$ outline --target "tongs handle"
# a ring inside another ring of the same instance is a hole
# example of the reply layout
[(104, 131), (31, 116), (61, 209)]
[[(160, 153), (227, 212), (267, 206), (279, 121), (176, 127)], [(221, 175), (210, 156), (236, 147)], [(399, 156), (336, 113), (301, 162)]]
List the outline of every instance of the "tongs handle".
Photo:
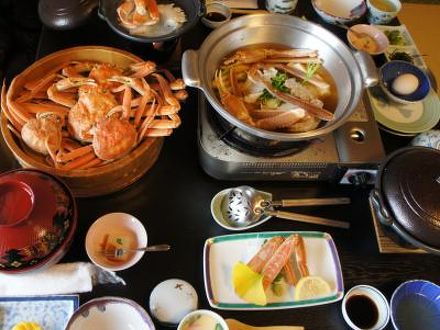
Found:
[(350, 204), (351, 201), (350, 198), (342, 197), (337, 197), (335, 198), (320, 198), (298, 199), (284, 199), (279, 201), (275, 201), (271, 202), (271, 206), (291, 207), (292, 206), (306, 206), (329, 205), (337, 205)]
[(335, 227), (347, 229), (349, 228), (350, 224), (347, 222), (325, 218), (318, 217), (295, 213), (291, 212), (279, 211), (278, 210), (274, 211), (265, 209), (264, 214), (284, 219), (303, 222)]

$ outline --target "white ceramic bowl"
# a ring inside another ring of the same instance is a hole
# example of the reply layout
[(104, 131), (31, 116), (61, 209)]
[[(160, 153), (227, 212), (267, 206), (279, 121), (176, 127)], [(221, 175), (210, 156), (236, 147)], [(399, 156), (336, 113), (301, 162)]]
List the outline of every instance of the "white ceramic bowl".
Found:
[(212, 311), (208, 310), (201, 309), (192, 312), (188, 314), (182, 319), (177, 328), (177, 330), (183, 330), (185, 325), (190, 322), (195, 318), (200, 315), (205, 315), (215, 319), (214, 320), (222, 327), (222, 330), (229, 330), (229, 328), (227, 324), (223, 318), (218, 314)]
[(388, 301), (385, 297), (379, 290), (374, 287), (367, 285), (358, 285), (353, 287), (347, 292), (342, 301), (342, 313), (344, 319), (351, 329), (358, 330), (363, 330), (356, 326), (351, 320), (348, 315), (346, 307), (347, 301), (350, 297), (357, 295), (362, 295), (366, 296), (372, 300), (375, 304), (377, 308), (378, 312), (378, 319), (376, 323), (373, 327), (367, 329), (372, 330), (380, 330), (385, 328), (388, 323), (390, 319), (390, 309)]
[(155, 327), (148, 313), (137, 303), (129, 299), (117, 297), (101, 297), (89, 301), (81, 306), (75, 312), (71, 317), (65, 329), (66, 330), (84, 330), (86, 329), (107, 330), (134, 329), (139, 330), (155, 330)]
[(356, 20), (363, 16), (366, 12), (367, 8), (364, 0), (312, 0), (312, 5), (314, 9), (323, 20), (331, 24), (340, 23), (346, 24)]
[[(389, 41), (385, 34), (380, 30), (372, 25), (362, 24), (358, 24), (351, 27), (351, 30), (347, 30), (347, 38), (351, 46), (358, 50), (365, 51), (371, 55), (377, 55), (381, 54), (385, 52), (389, 45)], [(368, 51), (362, 48), (358, 48), (354, 42), (356, 35), (352, 31), (360, 33), (364, 33), (369, 36), (375, 41), (376, 45), (376, 49), (373, 51)]]
[(117, 235), (130, 239), (130, 248), (143, 247), (147, 246), (148, 240), (147, 233), (142, 223), (132, 215), (124, 213), (109, 213), (96, 220), (89, 229), (86, 236), (85, 245), (86, 251), (88, 256), (92, 262), (102, 268), (112, 271), (117, 271), (126, 269), (134, 265), (142, 258), (144, 251), (131, 252), (127, 255), (128, 259), (119, 261), (112, 261), (102, 254), (102, 243), (106, 234)]

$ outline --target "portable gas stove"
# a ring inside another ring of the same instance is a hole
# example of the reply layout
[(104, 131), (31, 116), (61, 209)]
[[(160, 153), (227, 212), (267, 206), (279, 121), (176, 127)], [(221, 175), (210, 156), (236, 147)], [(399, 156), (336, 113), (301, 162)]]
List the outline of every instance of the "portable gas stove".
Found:
[(372, 184), (379, 164), (385, 155), (379, 132), (370, 110), (367, 100), (360, 102), (348, 122), (326, 137), (307, 142), (274, 143), (270, 148), (260, 148), (246, 143), (246, 138), (242, 139), (241, 135), (246, 133), (226, 122), (210, 105), (202, 93), (199, 93), (199, 121), (198, 130), (199, 154), (201, 165), (205, 172), (214, 178), (226, 180), (267, 180), (290, 181), (328, 181), (346, 184)]

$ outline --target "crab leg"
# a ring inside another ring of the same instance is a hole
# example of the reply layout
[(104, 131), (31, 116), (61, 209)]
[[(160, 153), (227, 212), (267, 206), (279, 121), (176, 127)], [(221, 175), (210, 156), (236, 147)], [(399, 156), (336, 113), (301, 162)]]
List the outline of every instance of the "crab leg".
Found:
[(145, 137), (159, 137), (168, 136), (172, 134), (173, 130), (171, 129), (163, 129), (149, 128), (145, 131), (144, 136)]
[(57, 77), (57, 73), (51, 73), (39, 81), (29, 93), (24, 94), (15, 100), (18, 102), (26, 102), (30, 100), (47, 85), (51, 82)]
[(92, 152), (90, 152), (86, 154), (75, 159), (71, 161), (65, 165), (58, 167), (62, 170), (69, 170), (76, 169), (92, 161), (96, 158), (95, 154)]
[(294, 58), (313, 57), (319, 56), (316, 50), (306, 49), (287, 49), (283, 50), (277, 49), (272, 49), (250, 49), (242, 50), (235, 52), (232, 56), (228, 58), (224, 61), (224, 65), (228, 65), (236, 63), (247, 63), (247, 64), (259, 62), (268, 59), (288, 58), (292, 59)]
[(181, 101), (183, 101), (187, 99), (189, 95), (187, 91), (182, 89), (183, 90), (178, 90), (177, 92), (173, 93), (174, 97), (178, 100)]
[(123, 109), (122, 117), (123, 119), (127, 119), (130, 118), (131, 108), (131, 104), (132, 96), (131, 89), (129, 86), (125, 86), (124, 95), (123, 93), (122, 111)]
[(290, 257), (293, 252), (294, 246), (294, 239), (293, 235), (287, 238), (277, 249), (265, 265), (261, 273), (263, 276), (263, 286), (266, 290), (280, 272)]
[(83, 165), (78, 167), (77, 169), (86, 169), (94, 167), (102, 164), (104, 162), (101, 160), (102, 159), (96, 158), (91, 161)]
[(295, 273), (293, 265), (291, 258), (289, 258), (289, 259), (284, 266), (282, 270), (282, 274), (283, 274), (286, 281), (289, 285), (296, 285), (296, 284), (298, 281), (298, 279)]
[(66, 153), (58, 153), (55, 158), (54, 161), (59, 162), (67, 162), (82, 156), (91, 152), (93, 149), (92, 145), (89, 145), (74, 149)]
[(63, 117), (67, 115), (69, 111), (69, 109), (65, 107), (53, 104), (41, 103), (22, 103), (21, 105), (30, 113), (36, 113), (34, 114), (45, 112), (49, 112), (58, 114), (58, 115)]
[(283, 113), (266, 118), (257, 120), (256, 123), (257, 127), (268, 130), (286, 128), (291, 126), (302, 119), (305, 115), (305, 111), (301, 109), (297, 109), (299, 111), (293, 110), (284, 111)]
[(6, 93), (6, 87), (5, 80), (4, 80), (2, 85), (1, 92), (1, 100), (0, 98), (1, 103), (1, 107), (3, 112), (8, 119), (12, 124), (16, 130), (21, 131), (22, 128), (25, 123), (25, 121), (23, 121), (17, 116), (12, 112), (11, 112), (6, 103), (6, 98), (7, 100)]
[(169, 105), (173, 107), (174, 107), (176, 113), (180, 110), (180, 103), (174, 96), (167, 81), (159, 74), (155, 73), (153, 74), (152, 74), (157, 80), (159, 84), (160, 90), (164, 98), (164, 101)]
[[(55, 67), (45, 74), (50, 75), (56, 73), (61, 69), (73, 63), (78, 63), (75, 61), (67, 61), (69, 62), (65, 62)], [(35, 89), (37, 85), (39, 85), (41, 82), (41, 78), (37, 78), (37, 79), (27, 82), (24, 86), (26, 89), (31, 91)]]
[(136, 63), (130, 66), (130, 69), (135, 72), (130, 76), (133, 78), (143, 78), (147, 76), (156, 71), (156, 65), (154, 62), (150, 61), (144, 61), (146, 62), (142, 62)]
[(294, 244), (296, 260), (298, 265), (299, 271), (302, 277), (309, 276), (309, 272), (307, 264), (306, 254), (305, 250), (304, 241), (303, 237), (295, 233), (294, 238)]
[(247, 266), (257, 273), (260, 273), (267, 262), (277, 249), (283, 242), (284, 238), (280, 236), (276, 236), (265, 242), (264, 244), (257, 253), (247, 264)]
[(262, 74), (258, 69), (258, 65), (251, 68), (250, 73), (251, 78), (264, 84), (265, 88), (267, 89), (270, 94), (278, 98), (283, 101), (300, 107), (307, 111), (310, 114), (322, 120), (329, 121), (334, 120), (334, 114), (325, 109), (317, 107), (295, 96), (285, 93), (279, 91), (271, 85), (272, 84), (265, 80)]

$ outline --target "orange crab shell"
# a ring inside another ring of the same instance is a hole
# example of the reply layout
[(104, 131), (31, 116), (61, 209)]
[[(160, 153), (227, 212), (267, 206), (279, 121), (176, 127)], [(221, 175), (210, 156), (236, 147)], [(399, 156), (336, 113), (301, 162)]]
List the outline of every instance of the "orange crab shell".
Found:
[(97, 157), (103, 160), (112, 160), (120, 158), (127, 154), (136, 144), (137, 138), (137, 132), (134, 126), (126, 120), (115, 117), (109, 117), (104, 119), (97, 124), (95, 133), (93, 139), (93, 145), (94, 151)]

